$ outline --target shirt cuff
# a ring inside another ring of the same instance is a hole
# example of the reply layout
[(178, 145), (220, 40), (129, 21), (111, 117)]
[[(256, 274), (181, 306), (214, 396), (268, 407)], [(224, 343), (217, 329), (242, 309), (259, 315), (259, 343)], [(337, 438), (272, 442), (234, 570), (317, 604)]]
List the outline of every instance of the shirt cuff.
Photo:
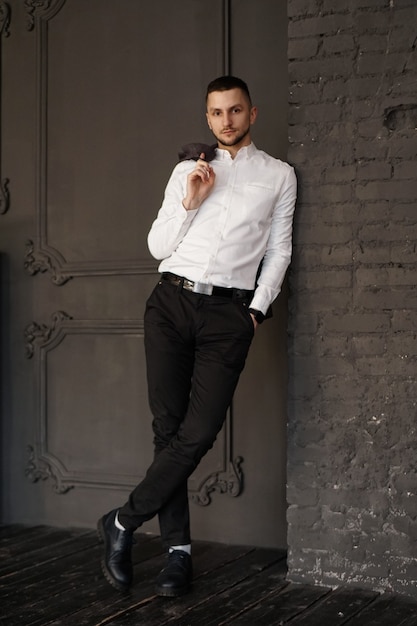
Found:
[(265, 316), (269, 307), (279, 294), (280, 290), (273, 289), (264, 285), (260, 285), (256, 288), (254, 296), (249, 306), (251, 308), (261, 311)]
[(184, 223), (186, 223), (192, 220), (197, 212), (198, 212), (198, 208), (194, 209), (186, 210), (182, 203), (183, 202), (178, 206), (176, 211), (177, 215), (183, 219)]

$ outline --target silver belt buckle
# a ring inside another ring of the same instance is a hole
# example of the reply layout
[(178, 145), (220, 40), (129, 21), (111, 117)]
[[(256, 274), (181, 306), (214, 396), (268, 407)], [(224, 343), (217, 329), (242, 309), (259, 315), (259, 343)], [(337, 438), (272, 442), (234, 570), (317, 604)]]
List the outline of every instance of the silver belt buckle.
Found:
[(193, 288), (193, 292), (205, 295), (212, 295), (213, 287), (213, 286), (214, 285), (197, 282), (195, 282)]
[(186, 279), (184, 279), (182, 285), (183, 288), (189, 291), (194, 291), (194, 287), (195, 283), (193, 281)]

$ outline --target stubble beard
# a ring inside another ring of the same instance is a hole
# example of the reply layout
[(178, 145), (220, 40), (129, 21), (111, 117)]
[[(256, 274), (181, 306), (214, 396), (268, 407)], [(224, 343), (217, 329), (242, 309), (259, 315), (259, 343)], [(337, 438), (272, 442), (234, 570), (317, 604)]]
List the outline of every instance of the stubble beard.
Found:
[(250, 124), (242, 133), (234, 138), (232, 138), (229, 140), (225, 140), (217, 135), (213, 133), (216, 139), (220, 145), (223, 145), (228, 147), (232, 147), (242, 142), (249, 133), (250, 129)]

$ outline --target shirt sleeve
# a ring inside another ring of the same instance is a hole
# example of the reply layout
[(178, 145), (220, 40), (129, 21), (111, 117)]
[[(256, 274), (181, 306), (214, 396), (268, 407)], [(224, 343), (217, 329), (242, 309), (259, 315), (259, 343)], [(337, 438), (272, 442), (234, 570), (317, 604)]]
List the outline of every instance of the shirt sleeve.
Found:
[(280, 292), (285, 275), (291, 259), (292, 247), (293, 216), (295, 207), (297, 188), (296, 176), (293, 168), (288, 165), (288, 172), (280, 193), (279, 198), (274, 210), (270, 232), (260, 274), (258, 278), (257, 285), (250, 307), (259, 310), (265, 315), (269, 306), (276, 298)]
[(190, 162), (185, 162), (177, 165), (173, 171), (166, 187), (163, 202), (156, 219), (152, 225), (148, 237), (148, 247), (153, 257), (158, 260), (164, 259), (170, 256), (177, 247), (187, 232), (198, 210), (199, 209), (186, 211), (182, 203), (185, 193), (186, 176), (190, 167)]

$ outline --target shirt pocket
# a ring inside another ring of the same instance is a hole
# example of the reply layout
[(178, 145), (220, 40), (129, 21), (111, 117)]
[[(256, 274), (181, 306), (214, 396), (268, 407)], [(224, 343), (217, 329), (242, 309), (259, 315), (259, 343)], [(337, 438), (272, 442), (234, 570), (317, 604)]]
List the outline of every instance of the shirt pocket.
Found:
[(272, 217), (273, 210), (276, 203), (276, 191), (274, 188), (261, 183), (251, 183), (253, 182), (244, 184), (243, 197), (243, 205), (245, 213), (254, 218), (256, 217), (259, 223), (269, 223)]

